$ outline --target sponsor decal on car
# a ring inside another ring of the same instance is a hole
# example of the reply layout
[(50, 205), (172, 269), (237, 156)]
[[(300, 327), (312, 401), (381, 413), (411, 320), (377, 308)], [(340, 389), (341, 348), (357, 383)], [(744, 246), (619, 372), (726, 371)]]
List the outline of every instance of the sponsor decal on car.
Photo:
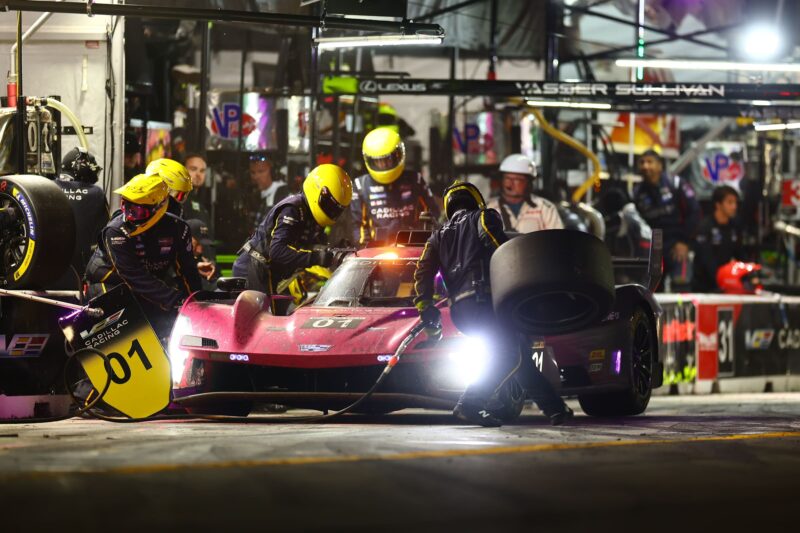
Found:
[(592, 363), (589, 367), (589, 372), (592, 373), (596, 373), (602, 371), (603, 367), (603, 363)]
[(796, 329), (784, 328), (779, 331), (778, 338), (778, 344), (780, 349), (785, 349), (787, 348), (796, 349), (800, 348), (800, 329)]
[(15, 334), (11, 339), (10, 343), (7, 344), (5, 335), (0, 335), (0, 358), (37, 357), (41, 355), (49, 339), (50, 334)]
[(775, 335), (775, 330), (771, 329), (757, 329), (755, 330), (747, 330), (745, 333), (745, 344), (747, 349), (752, 350), (766, 350), (770, 347)]
[(320, 352), (325, 352), (331, 349), (333, 345), (315, 344), (300, 344), (298, 349), (302, 352), (313, 352), (317, 353)]

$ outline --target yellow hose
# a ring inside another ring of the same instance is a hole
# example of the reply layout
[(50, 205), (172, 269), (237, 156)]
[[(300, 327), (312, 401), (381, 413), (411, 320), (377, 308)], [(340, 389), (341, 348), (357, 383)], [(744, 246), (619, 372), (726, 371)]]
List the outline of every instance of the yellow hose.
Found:
[(540, 110), (532, 108), (530, 110), (546, 133), (557, 140), (562, 142), (579, 152), (592, 161), (593, 169), (592, 175), (579, 187), (574, 192), (572, 196), (572, 202), (579, 203), (590, 187), (600, 184), (601, 165), (599, 160), (595, 154), (575, 139), (554, 127), (546, 120)]

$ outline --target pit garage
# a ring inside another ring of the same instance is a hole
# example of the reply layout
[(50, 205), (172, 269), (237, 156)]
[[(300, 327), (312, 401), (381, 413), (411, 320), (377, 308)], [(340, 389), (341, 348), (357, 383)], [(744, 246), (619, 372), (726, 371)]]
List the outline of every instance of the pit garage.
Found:
[(250, 0), (90, 1), (0, 0), (0, 46), (8, 51), (6, 89), (0, 99), (0, 481), (4, 530), (176, 530), (379, 531), (616, 530), (683, 528), (722, 530), (790, 530), (800, 465), (800, 175), (800, 80), (795, 62), (800, 5), (782, 0), (513, 0)]

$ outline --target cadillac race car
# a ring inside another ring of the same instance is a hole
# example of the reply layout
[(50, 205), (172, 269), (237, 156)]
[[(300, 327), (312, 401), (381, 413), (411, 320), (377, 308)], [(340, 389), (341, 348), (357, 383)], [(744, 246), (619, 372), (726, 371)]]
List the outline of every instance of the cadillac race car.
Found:
[[(394, 245), (360, 250), (348, 256), (315, 298), (290, 311), (287, 300), (250, 290), (195, 293), (183, 306), (173, 328), (168, 350), (173, 374), (173, 398), (189, 412), (246, 415), (255, 401), (325, 411), (343, 408), (362, 396), (376, 380), (399, 345), (419, 321), (412, 303), (414, 270), (429, 232), (400, 232)], [(650, 260), (613, 259), (601, 241), (585, 233), (557, 230), (517, 236), (497, 250), (491, 262), (492, 298), (499, 316), (530, 336), (530, 356), (562, 395), (577, 396), (585, 413), (597, 416), (623, 416), (640, 414), (646, 409), (652, 389), (661, 385), (663, 368), (657, 333), (661, 312), (651, 292), (660, 279), (660, 234), (655, 237)], [(411, 407), (451, 409), (466, 386), (481, 375), (493, 339), (469, 338), (460, 334), (450, 321), (445, 283), (437, 282), (437, 298), (443, 321), (443, 337), (438, 342), (421, 335), (414, 340), (383, 386), (358, 408), (363, 413), (385, 413)], [(511, 379), (502, 394), (509, 407), (505, 417), (508, 422), (520, 415), (526, 397), (525, 384)], [(614, 271), (623, 269), (640, 271), (642, 282), (615, 286)]]

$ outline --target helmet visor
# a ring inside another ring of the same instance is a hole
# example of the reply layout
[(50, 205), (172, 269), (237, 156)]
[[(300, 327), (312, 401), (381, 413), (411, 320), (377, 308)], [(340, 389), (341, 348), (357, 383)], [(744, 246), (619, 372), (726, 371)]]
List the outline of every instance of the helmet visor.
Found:
[(171, 190), (170, 193), (173, 198), (180, 203), (184, 203), (188, 196), (188, 192), (186, 191)]
[(332, 220), (336, 220), (342, 213), (345, 209), (345, 206), (341, 205), (332, 195), (327, 187), (323, 187), (320, 193), (318, 202), (320, 208), (326, 216)]
[(155, 205), (151, 206), (132, 203), (122, 198), (121, 204), (121, 208), (125, 221), (134, 224), (139, 224), (151, 218), (157, 210), (159, 206)]
[(365, 162), (369, 168), (375, 171), (386, 171), (391, 170), (399, 166), (404, 161), (405, 153), (404, 144), (400, 143), (392, 152), (384, 156), (374, 157), (364, 154), (364, 158)]

